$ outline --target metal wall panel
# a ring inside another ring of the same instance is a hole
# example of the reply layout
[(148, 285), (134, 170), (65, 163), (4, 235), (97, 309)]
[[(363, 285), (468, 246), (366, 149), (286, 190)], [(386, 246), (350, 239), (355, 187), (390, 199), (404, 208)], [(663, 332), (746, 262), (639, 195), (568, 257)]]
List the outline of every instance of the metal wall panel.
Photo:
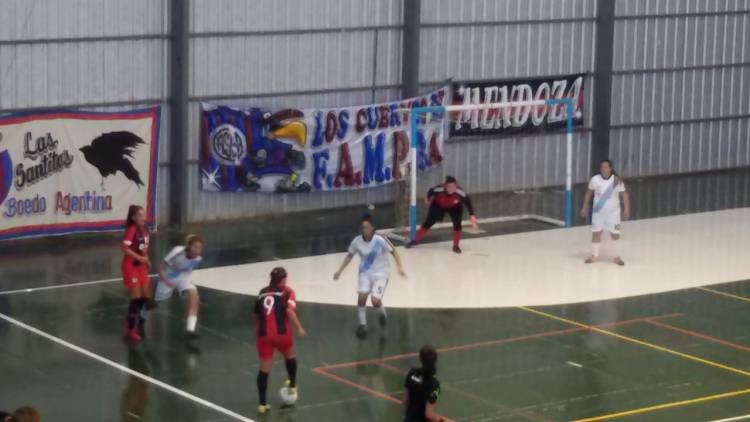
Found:
[(399, 25), (401, 21), (402, 0), (349, 0), (345, 1), (333, 0), (254, 0), (250, 3), (246, 0), (191, 0), (191, 32), (196, 33), (209, 32), (282, 31), (289, 30), (293, 31), (328, 28), (358, 28), (372, 26)]
[(595, 0), (527, 0), (523, 1), (513, 0), (422, 0), (421, 10), (422, 22), (427, 24), (440, 23), (471, 23), (506, 20), (545, 20), (566, 18), (595, 17)]
[(347, 87), (361, 87), (371, 85), (374, 77), (374, 31), (363, 32), (269, 35), (246, 37), (222, 37), (193, 39), (191, 43), (191, 96), (208, 96), (332, 89)]
[(750, 118), (750, 21), (750, 0), (693, 1), (631, 0), (617, 2), (612, 106), (611, 155), (624, 176), (633, 177), (709, 170), (750, 165), (750, 134), (747, 129)]
[(115, 36), (125, 36), (151, 34), (162, 34), (166, 32), (164, 19), (168, 0), (130, 0), (126, 1), (108, 0), (3, 0), (0, 6), (2, 10), (0, 16), (9, 18), (0, 20), (0, 41), (16, 40), (23, 41), (46, 39)]
[(4, 74), (0, 79), (0, 109), (9, 109), (39, 107), (56, 107), (71, 104), (118, 102), (133, 102), (161, 98), (165, 95), (166, 47), (164, 40), (137, 40), (133, 41), (117, 41), (51, 44), (0, 45), (0, 69)]

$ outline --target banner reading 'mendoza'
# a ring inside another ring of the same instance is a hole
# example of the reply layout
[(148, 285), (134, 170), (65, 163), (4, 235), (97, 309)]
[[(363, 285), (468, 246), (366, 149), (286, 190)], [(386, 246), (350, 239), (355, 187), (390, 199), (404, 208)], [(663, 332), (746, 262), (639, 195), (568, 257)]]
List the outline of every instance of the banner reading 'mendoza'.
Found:
[[(552, 99), (573, 98), (575, 107), (573, 122), (576, 126), (583, 125), (584, 74), (544, 78), (453, 83), (453, 104), (471, 105)], [(477, 109), (454, 113), (451, 117), (450, 136), (487, 135), (505, 135), (554, 130), (564, 128), (566, 123), (566, 108), (562, 105), (557, 106), (530, 106)]]
[(144, 207), (150, 226), (156, 222), (155, 192), (157, 171), (160, 109), (155, 107), (114, 113), (101, 113), (74, 111), (61, 111), (17, 114), (0, 118), (0, 239), (79, 232), (117, 230), (123, 227), (128, 207), (133, 203)]
[[(422, 97), (387, 103), (354, 107), (318, 109), (285, 109), (273, 110), (261, 108), (240, 109), (203, 103), (201, 116), (200, 143), (201, 186), (203, 190), (217, 191), (274, 192), (296, 192), (329, 191), (374, 187), (393, 182), (405, 177), (410, 161), (409, 109), (418, 106), (438, 106), (449, 100), (447, 86)], [(431, 168), (442, 162), (443, 148), (442, 116), (427, 115), (419, 126), (417, 163), (419, 171)]]

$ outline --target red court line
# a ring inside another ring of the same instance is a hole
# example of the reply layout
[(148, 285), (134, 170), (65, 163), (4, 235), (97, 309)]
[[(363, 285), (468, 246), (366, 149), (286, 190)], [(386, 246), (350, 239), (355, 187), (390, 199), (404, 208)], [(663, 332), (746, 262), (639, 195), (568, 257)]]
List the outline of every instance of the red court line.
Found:
[[(579, 327), (570, 328), (518, 336), (495, 340), (447, 347), (437, 349), (438, 353), (478, 348), (511, 343), (521, 341), (546, 337), (566, 334), (589, 330), (589, 328)], [(376, 358), (321, 366), (315, 369), (328, 370), (346, 368), (362, 365), (373, 364), (381, 364), (384, 362), (414, 357), (418, 357), (418, 353), (413, 352), (380, 358)], [(629, 324), (645, 322), (651, 320), (668, 318), (683, 315), (679, 313), (674, 313), (652, 317), (645, 317), (596, 325), (593, 327), (612, 327)]]
[(329, 373), (321, 368), (314, 368), (313, 372), (333, 380), (344, 384), (377, 397), (381, 398), (400, 405), (404, 403), (400, 400), (391, 396), (376, 390), (369, 388), (365, 386), (348, 380), (342, 377)]
[(717, 343), (728, 347), (747, 352), (750, 352), (750, 347), (724, 340), (697, 332), (678, 327), (665, 323), (647, 318), (644, 322), (688, 335)]

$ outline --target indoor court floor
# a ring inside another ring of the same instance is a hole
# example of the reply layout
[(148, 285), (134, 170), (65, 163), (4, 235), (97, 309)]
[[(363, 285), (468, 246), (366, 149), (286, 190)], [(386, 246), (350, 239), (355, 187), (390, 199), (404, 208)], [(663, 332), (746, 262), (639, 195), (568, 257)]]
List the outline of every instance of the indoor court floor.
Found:
[[(330, 277), (357, 225), (337, 226), (336, 221), (354, 221), (361, 210), (319, 224), (324, 230), (310, 229), (301, 216), (287, 225), (195, 227), (207, 238), (205, 266), (192, 277), (201, 287), (200, 340), (185, 342), (182, 304), (176, 299), (160, 306), (149, 318), (146, 341), (130, 347), (120, 339), (127, 302), (118, 276), (119, 260), (116, 235), (67, 238), (64, 249), (52, 240), (0, 244), (0, 405), (38, 407), (46, 420), (87, 422), (124, 421), (401, 421), (405, 371), (417, 364), (415, 352), (426, 342), (439, 348), (438, 376), (443, 387), (437, 410), (455, 421), (750, 421), (750, 261), (746, 252), (750, 230), (750, 185), (747, 171), (695, 176), (694, 181), (657, 179), (631, 183), (636, 219), (624, 225), (623, 255), (628, 265), (621, 268), (607, 262), (583, 265), (588, 246), (588, 226), (559, 229), (529, 221), (488, 225), (485, 235), (465, 237), (463, 256), (453, 255), (439, 232), (430, 243), (403, 252), (408, 279), (392, 279), (385, 299), (389, 309), (389, 324), (382, 329), (370, 312), (371, 333), (365, 340), (356, 339), (355, 267), (351, 266), (337, 283)], [(280, 356), (273, 371), (269, 391), (274, 410), (262, 419), (256, 413), (255, 375), (257, 368), (252, 317), (253, 295), (264, 283), (270, 267), (286, 265), (299, 300), (299, 314), (310, 336), (297, 340), (300, 398), (295, 407), (280, 410), (276, 392), (286, 378)], [(153, 261), (182, 235), (166, 231), (157, 235)], [(653, 195), (660, 185), (666, 195)]]

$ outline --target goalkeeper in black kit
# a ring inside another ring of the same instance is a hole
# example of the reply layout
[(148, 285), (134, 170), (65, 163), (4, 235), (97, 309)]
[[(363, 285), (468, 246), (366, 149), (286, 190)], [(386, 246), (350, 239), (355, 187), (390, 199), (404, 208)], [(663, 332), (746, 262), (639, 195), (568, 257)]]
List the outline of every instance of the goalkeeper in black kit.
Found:
[(454, 177), (448, 176), (443, 184), (435, 186), (429, 190), (425, 198), (425, 202), (429, 207), (428, 213), (424, 223), (417, 231), (415, 239), (410, 242), (406, 247), (413, 247), (419, 244), (430, 229), (437, 222), (443, 220), (446, 213), (450, 216), (453, 226), (453, 251), (456, 253), (461, 253), (460, 243), (462, 232), (462, 221), (464, 206), (468, 210), (471, 220), (472, 227), (477, 230), (478, 226), (473, 206), (468, 194), (458, 186), (457, 181)]

